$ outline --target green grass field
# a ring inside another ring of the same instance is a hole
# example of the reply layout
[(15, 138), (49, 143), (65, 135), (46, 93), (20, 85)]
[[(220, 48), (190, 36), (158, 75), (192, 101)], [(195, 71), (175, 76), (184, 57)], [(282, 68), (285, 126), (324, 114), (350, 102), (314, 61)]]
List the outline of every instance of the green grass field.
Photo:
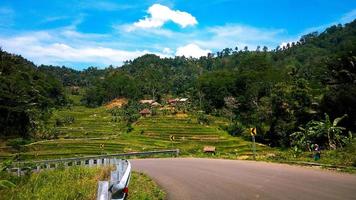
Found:
[[(0, 178), (6, 178), (16, 184), (16, 187), (10, 188), (8, 189), (0, 188), (0, 199), (13, 200), (46, 200), (50, 199), (57, 200), (69, 199), (84, 200), (92, 200), (96, 199), (96, 196), (98, 181), (103, 180), (108, 180), (112, 168), (108, 167), (100, 168), (75, 167), (64, 169), (49, 170), (39, 173), (34, 173), (28, 176), (16, 177), (9, 177), (9, 174), (5, 177), (0, 174)], [(148, 177), (145, 174), (133, 172), (131, 178), (129, 189), (129, 196), (128, 200), (143, 200), (147, 199), (154, 200), (163, 200), (165, 197), (165, 193)]]
[[(60, 110), (56, 110), (50, 120), (53, 125), (56, 123), (56, 119), (63, 119), (71, 117), (75, 120), (71, 123), (66, 123), (56, 128), (59, 132), (59, 138), (54, 140), (46, 140), (33, 142), (27, 145), (19, 151), (5, 145), (4, 141), (1, 146), (0, 158), (4, 159), (15, 156), (19, 159), (26, 160), (36, 160), (93, 155), (121, 153), (180, 148), (180, 156), (189, 157), (205, 157), (235, 159), (252, 159), (253, 155), (252, 150), (252, 143), (239, 137), (233, 137), (221, 129), (220, 125), (226, 124), (227, 120), (214, 117), (210, 117), (212, 122), (208, 125), (203, 125), (199, 124), (194, 113), (187, 114), (167, 115), (160, 114), (148, 117), (142, 117), (132, 125), (133, 130), (127, 134), (125, 125), (119, 120), (115, 120), (105, 107), (93, 108), (79, 107), (78, 102), (73, 107)], [(291, 150), (285, 150), (273, 148), (257, 143), (257, 159), (261, 160), (281, 162), (288, 161), (313, 161), (311, 153), (306, 152), (296, 157)], [(356, 141), (351, 146), (346, 148), (335, 151), (323, 151), (322, 158), (319, 163), (351, 166), (355, 166), (356, 160), (356, 154), (354, 150), (356, 146)], [(203, 152), (204, 146), (216, 146), (216, 154), (207, 154)], [(170, 136), (174, 136), (175, 140), (170, 142)]]
[[(55, 111), (49, 122), (55, 124), (56, 119), (62, 119), (70, 117), (74, 118), (74, 122), (65, 124), (56, 128), (60, 133), (58, 139), (52, 140), (37, 141), (27, 145), (20, 153), (20, 159), (46, 159), (90, 155), (107, 154), (128, 152), (180, 148), (182, 156), (208, 157), (237, 158), (250, 158), (252, 155), (251, 143), (240, 138), (231, 136), (224, 131), (220, 129), (219, 125), (227, 122), (222, 119), (214, 118), (213, 122), (209, 125), (202, 125), (198, 123), (194, 114), (162, 115), (147, 117), (141, 117), (138, 121), (133, 124), (133, 131), (129, 133), (125, 132), (123, 123), (119, 121), (115, 121), (111, 115), (105, 107), (93, 108), (88, 108), (81, 106), (74, 106), (70, 108)], [(216, 155), (204, 154), (203, 148), (208, 145), (217, 147)], [(257, 152), (261, 155), (263, 155), (271, 149), (263, 145), (257, 144)], [(3, 159), (15, 154), (9, 150), (3, 150), (0, 154)], [(169, 140), (172, 134), (175, 138), (174, 142)], [(99, 148), (103, 144), (105, 148)]]

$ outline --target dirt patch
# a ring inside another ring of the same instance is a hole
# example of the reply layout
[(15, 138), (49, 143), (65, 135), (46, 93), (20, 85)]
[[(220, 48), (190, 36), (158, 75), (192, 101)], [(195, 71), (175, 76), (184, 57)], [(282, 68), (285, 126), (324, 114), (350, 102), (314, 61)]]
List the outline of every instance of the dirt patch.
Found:
[(128, 102), (129, 101), (125, 98), (117, 98), (115, 99), (114, 99), (105, 105), (105, 106), (107, 109), (111, 109), (116, 107), (121, 108), (122, 106), (127, 104)]

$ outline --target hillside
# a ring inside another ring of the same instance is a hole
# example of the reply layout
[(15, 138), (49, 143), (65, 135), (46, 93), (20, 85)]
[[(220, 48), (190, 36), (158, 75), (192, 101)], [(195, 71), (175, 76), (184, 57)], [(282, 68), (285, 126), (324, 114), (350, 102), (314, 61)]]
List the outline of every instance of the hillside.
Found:
[[(47, 158), (171, 148), (180, 148), (183, 155), (206, 156), (202, 151), (203, 147), (208, 145), (217, 147), (217, 156), (229, 158), (248, 157), (252, 154), (250, 139), (246, 134), (249, 127), (257, 127), (256, 141), (260, 143), (258, 151), (262, 157), (274, 151), (271, 147), (293, 150), (291, 154), (295, 157), (311, 152), (310, 145), (317, 143), (324, 149), (334, 152), (352, 145), (352, 138), (356, 129), (356, 99), (355, 42), (356, 21), (343, 25), (335, 25), (320, 33), (313, 33), (303, 36), (299, 41), (271, 50), (265, 47), (252, 50), (245, 48), (241, 50), (228, 48), (214, 54), (209, 54), (198, 59), (185, 57), (165, 58), (149, 54), (125, 62), (123, 66), (118, 68), (110, 67), (101, 70), (91, 67), (83, 71), (77, 71), (65, 67), (43, 66), (37, 67), (24, 58), (1, 51), (1, 107), (1, 126), (3, 137), (1, 148), (2, 157), (16, 155), (18, 159)], [(188, 99), (187, 103), (175, 105), (173, 110), (162, 111), (172, 99)], [(120, 108), (105, 108), (105, 105), (115, 99), (128, 99)], [(138, 102), (143, 99), (156, 101), (159, 107), (155, 107)], [(139, 113), (143, 109), (149, 109), (153, 116), (141, 117)], [(172, 143), (169, 139), (172, 134), (177, 139)], [(348, 166), (353, 162), (351, 157)]]
[(45, 122), (50, 114), (49, 110), (52, 108), (62, 106), (66, 104), (62, 83), (49, 74), (41, 73), (35, 65), (31, 62), (18, 55), (10, 54), (0, 49), (0, 114), (0, 138), (15, 137), (22, 137), (26, 138), (33, 137), (42, 137), (49, 132), (45, 127)]
[[(74, 118), (73, 122), (61, 125), (56, 128), (59, 134), (57, 139), (46, 141), (40, 141), (27, 144), (23, 150), (19, 155), (19, 159), (44, 159), (64, 157), (70, 157), (90, 155), (120, 153), (138, 151), (142, 151), (177, 148), (181, 149), (181, 155), (192, 156), (212, 156), (209, 154), (204, 155), (203, 148), (208, 145), (217, 147), (217, 157), (234, 158), (240, 157), (247, 158), (252, 157), (251, 143), (231, 136), (221, 129), (219, 125), (227, 123), (216, 118), (213, 123), (209, 125), (202, 125), (197, 122), (196, 117), (192, 114), (164, 115), (160, 114), (150, 117), (141, 117), (132, 125), (133, 131), (128, 133), (124, 124), (112, 121), (112, 116), (109, 111), (105, 107), (95, 108), (88, 108), (77, 106), (69, 109), (63, 109), (54, 113), (51, 121), (56, 124), (55, 119), (63, 119), (70, 116)], [(5, 158), (12, 155), (10, 153), (14, 151), (10, 148), (1, 150), (1, 157)], [(262, 145), (257, 147), (258, 153), (262, 156), (266, 154), (262, 151), (269, 149)], [(170, 136), (174, 136), (175, 140), (171, 143)]]

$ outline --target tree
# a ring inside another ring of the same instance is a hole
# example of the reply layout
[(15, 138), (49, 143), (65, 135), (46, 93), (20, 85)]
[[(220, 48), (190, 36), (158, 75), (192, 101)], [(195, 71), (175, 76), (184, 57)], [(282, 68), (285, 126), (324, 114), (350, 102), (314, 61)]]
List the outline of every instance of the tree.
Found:
[(347, 117), (347, 114), (341, 117), (335, 118), (332, 122), (329, 117), (325, 112), (325, 119), (321, 121), (310, 121), (306, 126), (306, 128), (299, 127), (300, 131), (295, 132), (291, 135), (292, 139), (292, 143), (296, 146), (301, 149), (308, 149), (310, 152), (310, 145), (314, 143), (324, 144), (328, 146), (329, 148), (334, 150), (338, 147), (342, 148), (345, 144), (349, 143), (349, 142), (353, 135), (346, 136), (344, 133), (346, 129), (338, 125), (341, 121)]

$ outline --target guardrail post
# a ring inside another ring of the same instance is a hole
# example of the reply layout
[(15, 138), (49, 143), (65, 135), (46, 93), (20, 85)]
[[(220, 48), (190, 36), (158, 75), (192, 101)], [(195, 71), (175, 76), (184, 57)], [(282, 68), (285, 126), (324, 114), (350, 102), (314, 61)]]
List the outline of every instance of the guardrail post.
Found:
[(98, 188), (97, 196), (97, 200), (109, 200), (109, 185), (108, 181), (99, 181)]
[(93, 159), (90, 159), (89, 162), (89, 167), (92, 167), (93, 165)]

